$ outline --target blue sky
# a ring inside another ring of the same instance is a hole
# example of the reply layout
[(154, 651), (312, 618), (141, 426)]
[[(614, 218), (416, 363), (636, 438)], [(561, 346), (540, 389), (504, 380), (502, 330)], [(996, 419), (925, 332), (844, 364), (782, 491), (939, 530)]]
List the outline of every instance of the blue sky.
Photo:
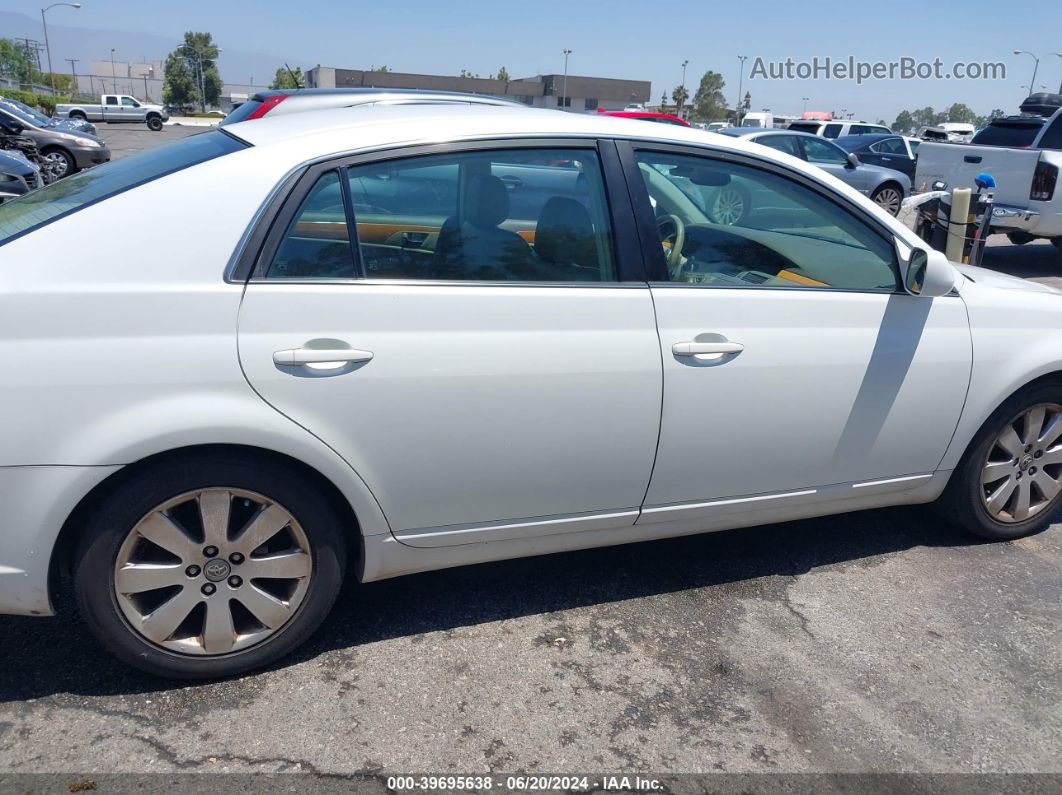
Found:
[[(306, 66), (317, 64), (355, 68), (386, 64), (397, 71), (456, 74), (462, 67), (485, 76), (504, 65), (514, 77), (563, 71), (563, 47), (571, 48), (570, 73), (652, 80), (654, 101), (681, 81), (683, 60), (688, 59), (687, 84), (692, 92), (705, 69), (722, 72), (731, 102), (737, 96), (740, 53), (748, 56), (744, 88), (751, 93), (753, 109), (769, 108), (779, 113), (800, 113), (806, 95), (808, 109), (855, 111), (856, 117), (891, 121), (899, 109), (964, 102), (983, 114), (997, 106), (1013, 113), (1032, 76), (1033, 59), (1011, 54), (1018, 48), (1042, 55), (1037, 82), (1057, 91), (1062, 80), (1062, 59), (1050, 54), (1062, 48), (1062, 3), (1031, 0), (1017, 4), (975, 0), (949, 5), (938, 0), (847, 3), (843, 6), (785, 0), (716, 4), (700, 1), (583, 3), (546, 0), (530, 3), (422, 1), (362, 3), (316, 0), (302, 3), (240, 0), (181, 0), (174, 2), (107, 0), (84, 0), (82, 10), (56, 8), (49, 12), (49, 26), (71, 26), (159, 35), (178, 40), (185, 29), (209, 30), (223, 47), (235, 52), (265, 54)], [(871, 81), (860, 86), (849, 80), (750, 81), (748, 71), (757, 55), (769, 60), (825, 58), (844, 59), (850, 55), (865, 61), (889, 61), (905, 56), (928, 61), (938, 56), (948, 68), (955, 61), (1002, 61), (1008, 66), (1006, 81)], [(42, 0), (5, 0), (6, 8), (38, 19)], [(219, 61), (225, 80), (242, 83), (248, 76), (231, 73), (248, 62), (234, 59), (228, 70), (224, 53)], [(61, 46), (75, 47), (60, 35), (52, 57), (61, 64)], [(105, 59), (107, 51), (89, 57)]]

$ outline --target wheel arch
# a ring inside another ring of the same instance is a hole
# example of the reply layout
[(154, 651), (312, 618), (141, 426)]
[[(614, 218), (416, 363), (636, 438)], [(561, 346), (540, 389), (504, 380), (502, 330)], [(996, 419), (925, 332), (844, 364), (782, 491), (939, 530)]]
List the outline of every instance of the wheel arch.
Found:
[(291, 455), (252, 445), (225, 443), (191, 445), (158, 452), (124, 466), (98, 483), (80, 499), (63, 523), (52, 547), (48, 573), (48, 589), (52, 604), (57, 606), (62, 577), (70, 573), (75, 549), (88, 519), (108, 497), (115, 493), (132, 477), (146, 468), (208, 456), (231, 456), (259, 462), (266, 460), (278, 467), (298, 473), (315, 484), (332, 510), (340, 517), (346, 530), (348, 546), (351, 555), (347, 571), (360, 571), (359, 562), (363, 554), (363, 528), (354, 507), (338, 486), (317, 468)]

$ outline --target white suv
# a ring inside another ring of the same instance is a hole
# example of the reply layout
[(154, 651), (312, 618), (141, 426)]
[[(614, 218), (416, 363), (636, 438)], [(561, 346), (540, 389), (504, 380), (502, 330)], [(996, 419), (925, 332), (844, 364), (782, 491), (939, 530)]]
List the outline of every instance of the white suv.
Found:
[(787, 129), (795, 131), (804, 132), (833, 139), (848, 135), (879, 134), (889, 134), (893, 132), (887, 127), (882, 125), (856, 121), (832, 121), (810, 120), (798, 120), (790, 123)]

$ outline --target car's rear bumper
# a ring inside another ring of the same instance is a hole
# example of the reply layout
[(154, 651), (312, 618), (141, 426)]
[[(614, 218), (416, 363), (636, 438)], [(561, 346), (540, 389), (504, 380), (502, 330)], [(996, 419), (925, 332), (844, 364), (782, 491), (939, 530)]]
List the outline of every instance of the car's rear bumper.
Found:
[(995, 204), (993, 208), (991, 225), (993, 230), (1002, 232), (1018, 230), (1032, 232), (1039, 222), (1040, 218), (1039, 212), (1025, 208), (1001, 204)]
[(49, 573), (55, 544), (60, 530), (80, 500), (105, 478), (120, 468), (115, 466), (88, 467), (68, 466), (0, 466), (0, 606), (0, 613), (43, 616), (53, 614), (49, 590)]

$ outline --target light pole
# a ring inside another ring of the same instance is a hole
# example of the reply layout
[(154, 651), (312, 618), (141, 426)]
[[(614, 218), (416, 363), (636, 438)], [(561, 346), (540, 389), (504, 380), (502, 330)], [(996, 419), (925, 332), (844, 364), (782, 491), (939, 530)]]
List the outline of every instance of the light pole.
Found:
[(1027, 54), (1034, 59), (1034, 69), (1030, 85), (1035, 86), (1037, 73), (1040, 59), (1034, 54), (1028, 51), (1014, 50), (1013, 53), (1017, 55), (1023, 54)]
[(565, 58), (564, 69), (564, 75), (562, 87), (562, 101), (561, 106), (566, 108), (567, 94), (567, 84), (568, 60), (573, 51), (571, 49), (565, 48), (563, 52)]
[(55, 90), (54, 77), (50, 52), (50, 47), (45, 13), (48, 10), (57, 6), (67, 6), (76, 9), (81, 7), (80, 3), (55, 3), (41, 9), (42, 23), (45, 40), (46, 49), (51, 87), (54, 95)]
[(115, 51), (115, 47), (110, 49), (111, 54), (112, 72), (113, 91), (116, 95), (118, 92), (116, 78), (115, 62), (114, 57)]
[[(192, 47), (185, 43), (177, 45), (177, 49), (183, 47), (188, 49), (195, 55), (197, 63), (199, 76), (199, 84), (201, 95), (201, 108), (205, 114), (205, 82), (202, 55)], [(217, 47), (217, 53), (220, 54), (223, 50)]]
[(807, 103), (810, 99), (807, 97), (802, 97), (803, 107), (803, 113), (806, 113), (807, 107)]
[[(687, 98), (687, 94), (685, 85), (686, 81), (686, 72), (689, 61), (687, 58), (682, 64), (682, 69), (681, 94), (683, 98), (684, 104)], [(689, 115), (687, 110), (687, 116)], [(681, 119), (681, 113), (680, 116)]]
[(741, 118), (741, 107), (743, 100), (742, 88), (744, 64), (748, 57), (744, 55), (737, 55), (740, 62), (739, 84), (738, 101), (736, 107), (736, 118), (735, 116), (736, 126), (740, 126)]

